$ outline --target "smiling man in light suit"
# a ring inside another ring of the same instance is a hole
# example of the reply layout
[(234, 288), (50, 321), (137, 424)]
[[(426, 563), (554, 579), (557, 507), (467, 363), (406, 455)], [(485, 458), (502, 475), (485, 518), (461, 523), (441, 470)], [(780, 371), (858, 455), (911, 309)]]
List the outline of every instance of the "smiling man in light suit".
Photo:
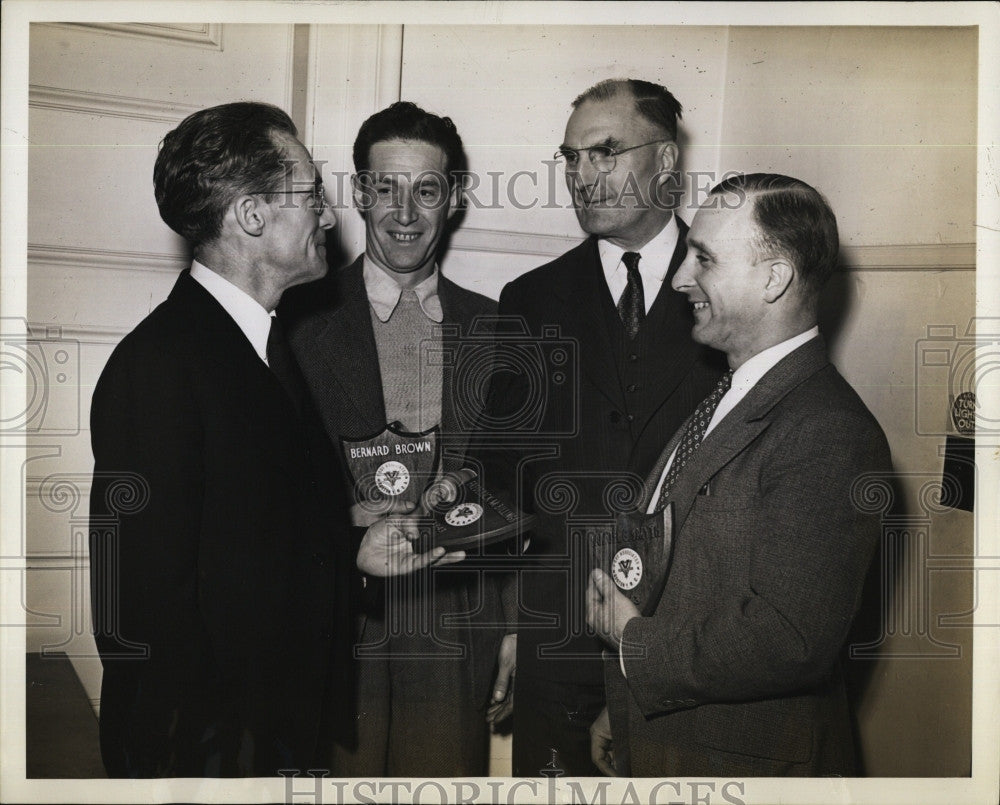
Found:
[(602, 570), (593, 571), (587, 596), (588, 620), (613, 653), (606, 663), (608, 707), (592, 728), (592, 754), (604, 773), (631, 776), (726, 776), (851, 775), (854, 756), (844, 683), (838, 662), (881, 529), (877, 517), (858, 510), (854, 484), (862, 475), (890, 470), (889, 450), (881, 427), (829, 360), (817, 326), (819, 293), (837, 263), (838, 237), (834, 215), (820, 194), (802, 181), (771, 173), (730, 178), (716, 186), (695, 218), (687, 238), (688, 254), (672, 283), (694, 305), (694, 339), (726, 352), (731, 371), (665, 447), (646, 484), (646, 512), (673, 507), (673, 557), (662, 595), (652, 614), (644, 618)]
[[(398, 102), (366, 119), (354, 143), (354, 200), (366, 223), (365, 253), (332, 276), (335, 297), (298, 316), (291, 341), (333, 442), (371, 437), (395, 422), (410, 434), (440, 428), (444, 469), (458, 468), (463, 464), (468, 429), (479, 413), (473, 407), (477, 390), (457, 387), (467, 374), (461, 361), (463, 341), (474, 333), (483, 349), (473, 349), (474, 361), (489, 356), (489, 336), (481, 326), (497, 307), (491, 300), (457, 285), (442, 274), (437, 261), (448, 223), (458, 208), (464, 155), (462, 141), (451, 119), (427, 112), (410, 102)], [(340, 776), (464, 777), (486, 775), (488, 762), (485, 708), (503, 620), (497, 578), (471, 573), (426, 574), (422, 590), (414, 583), (404, 591), (370, 583), (353, 595), (359, 629), (356, 695), (359, 713), (357, 741), (349, 749), (338, 749), (332, 765)], [(367, 524), (365, 507), (360, 500), (353, 508), (356, 525)], [(480, 365), (488, 377), (489, 362)]]

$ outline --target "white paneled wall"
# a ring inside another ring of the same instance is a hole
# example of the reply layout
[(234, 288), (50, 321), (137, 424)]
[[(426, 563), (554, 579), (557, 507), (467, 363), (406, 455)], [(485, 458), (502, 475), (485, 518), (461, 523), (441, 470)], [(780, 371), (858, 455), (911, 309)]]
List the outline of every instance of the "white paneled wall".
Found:
[[(49, 336), (47, 399), (43, 430), (31, 438), (30, 460), (25, 464), (27, 650), (65, 651), (70, 654), (91, 700), (97, 704), (101, 671), (90, 632), (86, 522), (92, 460), (88, 427), (90, 398), (97, 378), (115, 343), (167, 295), (187, 257), (184, 244), (159, 218), (152, 192), (152, 171), (160, 139), (189, 113), (203, 107), (233, 100), (262, 100), (290, 109), (293, 97), (294, 29), (293, 25), (143, 24), (125, 25), (32, 24), (30, 45), (29, 102), (28, 326), (34, 335)], [(70, 355), (68, 374), (52, 357), (60, 349)]]

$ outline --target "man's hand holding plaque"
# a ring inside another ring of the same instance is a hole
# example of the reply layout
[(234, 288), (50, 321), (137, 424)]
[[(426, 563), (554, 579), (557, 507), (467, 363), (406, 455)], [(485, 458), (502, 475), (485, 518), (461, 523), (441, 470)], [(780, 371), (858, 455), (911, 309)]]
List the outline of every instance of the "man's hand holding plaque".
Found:
[(429, 565), (443, 565), (461, 561), (466, 557), (463, 551), (446, 552), (445, 547), (436, 547), (420, 553), (414, 546), (426, 542), (428, 524), (426, 518), (407, 516), (392, 516), (377, 521), (367, 529), (358, 551), (357, 566), (363, 572), (372, 576), (382, 577), (403, 575), (414, 572)]
[(636, 614), (649, 615), (655, 609), (663, 590), (671, 561), (673, 507), (669, 504), (664, 510), (650, 514), (635, 512), (618, 514), (606, 523), (582, 526), (577, 537), (586, 541), (591, 566), (595, 571), (591, 578), (588, 599), (596, 604), (606, 600), (615, 600), (619, 597), (630, 603)]
[(594, 568), (591, 573), (585, 600), (587, 622), (599, 638), (616, 651), (620, 646), (625, 626), (632, 618), (640, 616), (640, 612), (632, 600), (620, 591), (615, 582), (601, 568)]

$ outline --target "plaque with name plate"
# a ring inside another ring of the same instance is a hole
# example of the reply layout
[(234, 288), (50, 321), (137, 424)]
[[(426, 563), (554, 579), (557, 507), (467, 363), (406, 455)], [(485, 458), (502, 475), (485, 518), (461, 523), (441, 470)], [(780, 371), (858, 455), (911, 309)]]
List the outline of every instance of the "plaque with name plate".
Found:
[(400, 508), (404, 510), (415, 507), (427, 486), (435, 480), (440, 460), (439, 426), (420, 432), (406, 432), (397, 421), (388, 425), (382, 432), (366, 438), (352, 439), (340, 438), (343, 455), (354, 486), (354, 501), (374, 515), (382, 516)]
[(441, 545), (451, 551), (468, 550), (500, 542), (523, 535), (534, 525), (536, 517), (521, 512), (511, 502), (484, 488), (476, 477), (460, 485), (455, 500), (434, 506), (427, 521), (428, 532), (423, 539), (420, 549), (424, 550)]
[(592, 567), (602, 568), (614, 582), (619, 591), (630, 599), (644, 616), (652, 614), (662, 594), (671, 560), (673, 507), (671, 502), (663, 511), (647, 515), (643, 513), (620, 513), (603, 523), (591, 523), (573, 528), (577, 533), (575, 538), (585, 540)]

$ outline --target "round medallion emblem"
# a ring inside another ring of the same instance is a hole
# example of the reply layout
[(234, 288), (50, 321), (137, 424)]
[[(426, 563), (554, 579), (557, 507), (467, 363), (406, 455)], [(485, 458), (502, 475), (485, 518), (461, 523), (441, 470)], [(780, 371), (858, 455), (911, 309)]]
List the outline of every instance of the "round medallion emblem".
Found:
[(375, 472), (375, 483), (379, 490), (387, 495), (393, 496), (401, 494), (408, 488), (410, 481), (410, 473), (402, 463), (395, 461), (387, 461), (380, 465)]
[(612, 562), (612, 576), (617, 586), (623, 590), (630, 590), (637, 586), (642, 577), (643, 567), (641, 558), (635, 550), (628, 548), (623, 548), (617, 552)]
[(446, 513), (445, 520), (447, 524), (456, 527), (466, 526), (475, 522), (483, 515), (483, 509), (481, 505), (474, 503), (465, 503), (454, 507)]

